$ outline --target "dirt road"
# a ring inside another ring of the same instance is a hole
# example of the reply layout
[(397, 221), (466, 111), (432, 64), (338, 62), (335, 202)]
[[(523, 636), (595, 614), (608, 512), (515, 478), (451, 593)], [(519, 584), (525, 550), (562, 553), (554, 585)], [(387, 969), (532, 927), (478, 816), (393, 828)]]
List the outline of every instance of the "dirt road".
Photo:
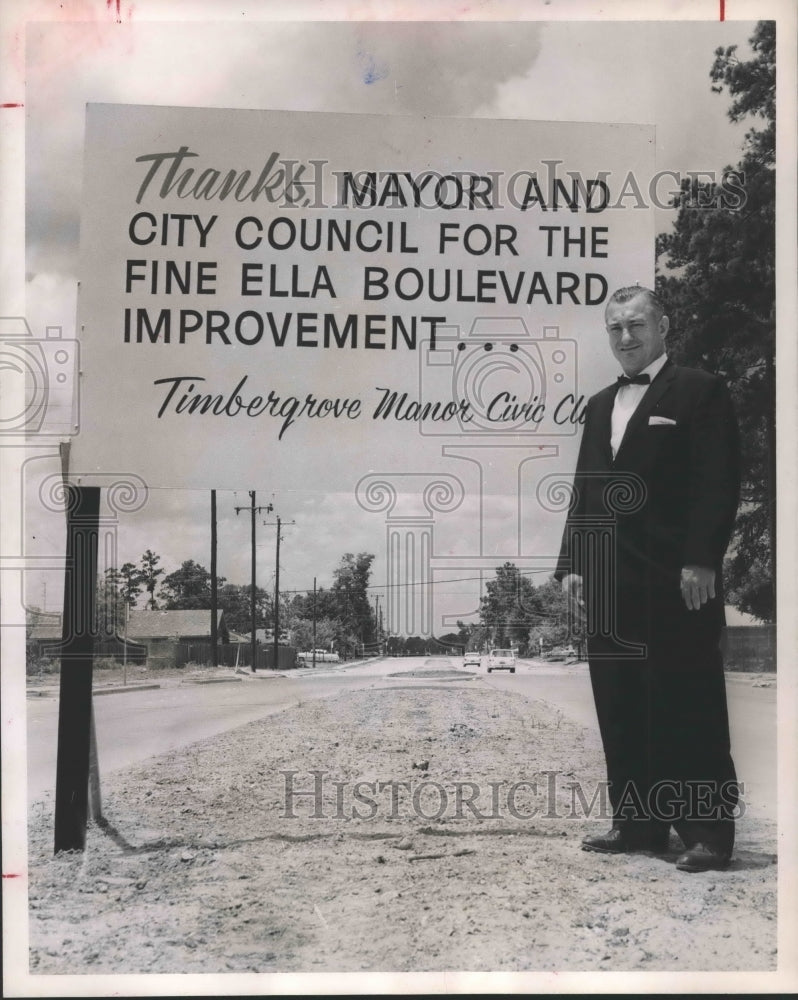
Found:
[(770, 970), (776, 967), (776, 835), (773, 823), (758, 816), (741, 818), (735, 862), (727, 872), (687, 876), (673, 867), (680, 844), (674, 834), (669, 855), (600, 856), (578, 850), (583, 834), (606, 827), (606, 819), (584, 815), (605, 774), (596, 736), (549, 705), (489, 687), (483, 679), (429, 660), (421, 669), (408, 665), (364, 690), (314, 702), (162, 755), (105, 780), (102, 803), (109, 830), (90, 829), (87, 854), (52, 857), (52, 817), (47, 802), (35, 803), (30, 820), (30, 949), (32, 973), (311, 972), (397, 970)]

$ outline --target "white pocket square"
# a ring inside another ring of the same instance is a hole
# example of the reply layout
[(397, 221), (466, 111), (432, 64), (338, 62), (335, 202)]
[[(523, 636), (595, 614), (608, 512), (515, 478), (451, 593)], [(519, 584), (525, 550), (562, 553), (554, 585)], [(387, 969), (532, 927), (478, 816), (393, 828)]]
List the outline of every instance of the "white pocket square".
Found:
[(650, 416), (648, 421), (649, 425), (664, 426), (676, 426), (676, 420), (667, 417), (659, 416)]

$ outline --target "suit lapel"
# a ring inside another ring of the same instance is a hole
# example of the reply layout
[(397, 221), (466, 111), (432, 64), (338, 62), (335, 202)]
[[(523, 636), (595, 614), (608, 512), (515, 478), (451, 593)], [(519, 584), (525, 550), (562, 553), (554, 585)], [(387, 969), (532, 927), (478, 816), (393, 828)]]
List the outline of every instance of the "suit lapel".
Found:
[(670, 387), (676, 375), (676, 367), (669, 360), (655, 378), (632, 415), (627, 426), (615, 459), (616, 464), (624, 451), (625, 452), (638, 430), (647, 423), (648, 418), (660, 400)]
[(596, 396), (595, 411), (596, 441), (607, 468), (611, 467), (612, 463), (611, 438), (611, 421), (614, 402), (617, 391), (617, 386), (611, 386)]

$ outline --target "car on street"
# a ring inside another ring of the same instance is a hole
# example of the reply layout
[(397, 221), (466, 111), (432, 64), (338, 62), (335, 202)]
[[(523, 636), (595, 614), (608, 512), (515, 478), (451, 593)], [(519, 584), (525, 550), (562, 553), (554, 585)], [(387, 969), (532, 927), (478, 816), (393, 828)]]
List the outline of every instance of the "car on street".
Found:
[(512, 649), (495, 648), (490, 650), (487, 667), (488, 674), (494, 670), (507, 670), (512, 673), (515, 673), (516, 665), (516, 660), (515, 651)]
[(482, 658), (480, 651), (469, 651), (464, 654), (463, 661), (463, 666), (467, 666), (471, 665), (480, 667)]

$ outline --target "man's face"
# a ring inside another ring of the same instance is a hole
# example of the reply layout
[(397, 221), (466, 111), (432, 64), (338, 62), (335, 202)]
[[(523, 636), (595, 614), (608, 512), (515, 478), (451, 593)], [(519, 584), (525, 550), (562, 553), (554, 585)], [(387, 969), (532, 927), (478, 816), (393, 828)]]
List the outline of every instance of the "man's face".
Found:
[(644, 292), (625, 302), (611, 302), (607, 308), (605, 318), (611, 349), (626, 375), (632, 376), (638, 374), (665, 351), (665, 338), (669, 323), (667, 316), (657, 317), (657, 312)]

